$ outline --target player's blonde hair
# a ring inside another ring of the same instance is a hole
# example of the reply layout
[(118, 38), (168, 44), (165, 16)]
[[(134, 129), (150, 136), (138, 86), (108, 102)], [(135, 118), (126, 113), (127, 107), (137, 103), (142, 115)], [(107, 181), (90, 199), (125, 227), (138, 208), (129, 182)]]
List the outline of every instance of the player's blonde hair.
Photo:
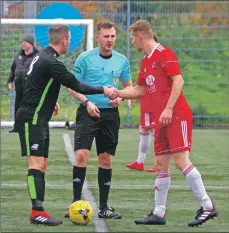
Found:
[(69, 34), (69, 28), (67, 26), (63, 25), (56, 25), (52, 26), (49, 30), (49, 36), (50, 44), (51, 44), (55, 45), (60, 44), (62, 39), (67, 38), (68, 40)]
[(134, 33), (134, 34), (139, 32), (140, 33), (149, 38), (153, 38), (157, 43), (158, 38), (156, 34), (153, 32), (152, 27), (152, 26), (148, 21), (144, 20), (139, 20), (137, 21), (129, 27), (129, 31)]

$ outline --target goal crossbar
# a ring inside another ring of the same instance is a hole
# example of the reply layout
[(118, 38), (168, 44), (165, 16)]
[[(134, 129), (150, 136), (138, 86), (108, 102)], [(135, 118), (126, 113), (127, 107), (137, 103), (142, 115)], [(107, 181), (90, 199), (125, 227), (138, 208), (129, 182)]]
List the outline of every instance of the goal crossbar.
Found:
[(83, 25), (87, 26), (87, 50), (89, 50), (93, 49), (93, 45), (94, 29), (94, 20), (92, 19), (1, 19), (1, 24), (4, 25), (48, 25), (64, 24), (65, 25)]
[(57, 24), (74, 25), (93, 25), (94, 20), (92, 19), (55, 19), (10, 19), (6, 18), (8, 19), (1, 19), (1, 24), (22, 25), (53, 25)]

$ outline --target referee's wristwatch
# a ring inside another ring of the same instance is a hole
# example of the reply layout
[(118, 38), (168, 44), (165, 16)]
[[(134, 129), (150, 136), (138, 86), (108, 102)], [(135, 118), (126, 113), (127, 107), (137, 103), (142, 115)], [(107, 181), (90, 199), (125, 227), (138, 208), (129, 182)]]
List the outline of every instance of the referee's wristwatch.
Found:
[(83, 106), (86, 107), (87, 107), (87, 103), (90, 101), (88, 99), (83, 102), (82, 103)]

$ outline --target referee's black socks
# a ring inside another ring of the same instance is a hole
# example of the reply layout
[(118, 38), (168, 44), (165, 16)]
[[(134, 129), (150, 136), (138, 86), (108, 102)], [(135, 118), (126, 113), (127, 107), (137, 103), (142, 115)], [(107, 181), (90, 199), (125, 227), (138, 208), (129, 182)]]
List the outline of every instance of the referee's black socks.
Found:
[(86, 173), (86, 167), (81, 167), (73, 166), (73, 195), (74, 197), (73, 202), (80, 200), (81, 200), (82, 191), (83, 185), (85, 179)]
[(108, 206), (107, 205), (109, 193), (111, 183), (112, 169), (108, 169), (100, 168), (99, 166), (98, 171), (98, 176), (99, 192), (99, 204), (100, 202), (99, 208), (102, 209), (103, 209)]
[(43, 205), (45, 189), (45, 184), (44, 173), (39, 170), (35, 169), (29, 169), (28, 172), (27, 182), (30, 198), (32, 202), (32, 209), (39, 211), (43, 211), (44, 210)]

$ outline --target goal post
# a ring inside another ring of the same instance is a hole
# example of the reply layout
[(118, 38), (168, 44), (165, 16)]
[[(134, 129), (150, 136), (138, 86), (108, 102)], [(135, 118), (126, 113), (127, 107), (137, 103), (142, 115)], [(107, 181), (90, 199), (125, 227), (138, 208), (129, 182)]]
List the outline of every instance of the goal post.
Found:
[[(3, 72), (1, 83), (1, 107), (2, 109), (2, 103), (7, 105), (3, 108), (8, 115), (10, 111), (10, 107), (7, 109), (8, 104), (10, 106), (10, 95), (7, 90), (7, 87), (3, 87), (7, 80), (10, 69), (10, 66), (20, 46), (20, 43), (23, 31), (22, 28), (26, 28), (26, 26), (50, 26), (54, 25), (61, 24), (68, 26), (84, 26), (86, 30), (84, 34), (84, 41), (81, 42), (80, 48), (77, 48), (77, 51), (72, 51), (68, 54), (60, 57), (70, 71), (73, 67), (74, 61), (80, 53), (84, 51), (93, 49), (94, 33), (94, 19), (15, 19), (5, 18), (1, 20), (1, 38), (2, 42), (1, 51), (1, 64)], [(67, 117), (74, 114), (75, 119), (75, 114), (76, 108), (77, 110), (76, 100), (72, 97), (69, 98), (64, 95), (66, 95), (62, 89), (59, 98), (64, 99), (64, 110), (62, 105), (60, 114), (62, 114), (66, 117), (61, 117), (61, 119), (57, 119), (53, 118), (49, 123), (50, 127), (65, 127), (66, 121), (73, 122), (73, 120)], [(14, 121), (10, 120), (10, 117), (5, 116), (6, 114), (2, 117), (3, 111), (1, 111), (1, 128), (6, 128), (14, 126)], [(7, 93), (4, 96), (3, 92)], [(70, 111), (68, 108), (71, 107)], [(3, 96), (3, 102), (2, 101)]]

